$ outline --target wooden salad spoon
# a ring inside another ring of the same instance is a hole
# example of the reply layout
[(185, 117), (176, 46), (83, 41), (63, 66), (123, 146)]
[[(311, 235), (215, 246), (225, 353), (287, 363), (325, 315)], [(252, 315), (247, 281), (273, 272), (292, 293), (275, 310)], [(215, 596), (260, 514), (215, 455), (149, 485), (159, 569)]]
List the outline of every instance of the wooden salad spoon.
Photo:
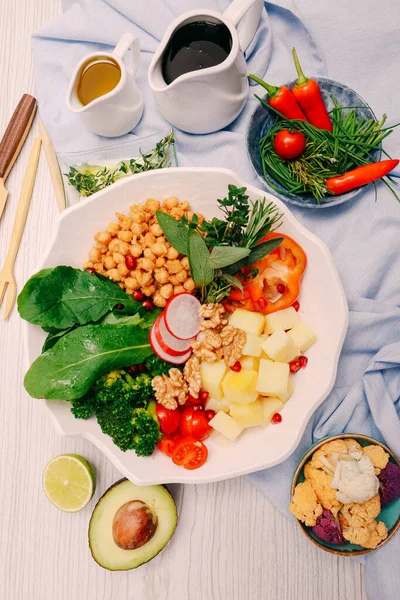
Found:
[(28, 164), (23, 181), (12, 233), (9, 249), (4, 266), (0, 274), (0, 307), (8, 290), (4, 313), (3, 320), (7, 320), (11, 312), (14, 305), (17, 293), (16, 283), (14, 273), (14, 267), (16, 258), (20, 244), (29, 208), (37, 170), (41, 146), (41, 138), (36, 138), (33, 145)]

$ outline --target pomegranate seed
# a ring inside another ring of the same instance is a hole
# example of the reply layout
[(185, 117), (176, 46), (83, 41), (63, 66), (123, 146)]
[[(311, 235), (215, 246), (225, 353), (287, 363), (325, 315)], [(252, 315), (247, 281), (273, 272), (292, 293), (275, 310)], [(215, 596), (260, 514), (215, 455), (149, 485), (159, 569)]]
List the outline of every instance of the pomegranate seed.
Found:
[(133, 270), (136, 268), (136, 264), (137, 264), (136, 258), (131, 255), (127, 255), (125, 259), (125, 263), (128, 270)]
[(137, 368), (139, 372), (143, 372), (145, 369), (145, 367), (143, 363), (141, 363), (137, 365)]
[(132, 366), (128, 367), (128, 372), (132, 375), (137, 375), (138, 365), (130, 365)]
[(297, 301), (295, 301), (292, 305), (292, 307), (296, 310), (294, 311), (298, 312), (300, 307), (300, 303)]
[(265, 298), (261, 297), (255, 303), (260, 309), (264, 309), (267, 305), (267, 300)]
[(94, 268), (87, 267), (89, 268), (86, 268), (86, 271), (93, 274), (97, 272), (96, 271)]
[(198, 404), (191, 407), (193, 410), (194, 411), (204, 411), (204, 406), (202, 404)]
[(282, 283), (279, 283), (277, 286), (277, 292), (281, 294), (284, 294), (286, 290), (286, 286)]
[(204, 403), (208, 401), (207, 400), (209, 399), (209, 392), (205, 391), (200, 391), (199, 396), (199, 398), (203, 404)]
[(235, 372), (240, 372), (242, 370), (242, 366), (240, 362), (241, 361), (237, 361), (229, 368)]
[(305, 368), (307, 366), (308, 362), (308, 358), (305, 356), (300, 356), (298, 360), (299, 360), (301, 367), (301, 368)]
[(124, 309), (124, 305), (122, 304), (116, 304), (115, 306), (115, 310), (122, 310)]
[(207, 410), (205, 413), (205, 415), (208, 421), (209, 421), (214, 418), (215, 414), (215, 411), (211, 410)]
[(295, 359), (289, 363), (290, 371), (290, 372), (295, 373), (299, 371), (302, 366), (300, 361), (299, 359)]
[(142, 302), (143, 309), (144, 308), (149, 311), (155, 310), (154, 309), (154, 305), (152, 301), (150, 300), (146, 300)]
[(132, 296), (135, 301), (139, 301), (139, 302), (143, 300), (144, 296), (144, 294), (139, 290), (137, 290), (133, 292)]
[(280, 423), (282, 421), (282, 417), (280, 413), (274, 413), (271, 419), (271, 423), (274, 424)]
[(198, 405), (203, 403), (203, 402), (200, 397), (196, 398), (194, 397), (190, 394), (188, 394), (187, 399), (190, 404), (194, 405)]

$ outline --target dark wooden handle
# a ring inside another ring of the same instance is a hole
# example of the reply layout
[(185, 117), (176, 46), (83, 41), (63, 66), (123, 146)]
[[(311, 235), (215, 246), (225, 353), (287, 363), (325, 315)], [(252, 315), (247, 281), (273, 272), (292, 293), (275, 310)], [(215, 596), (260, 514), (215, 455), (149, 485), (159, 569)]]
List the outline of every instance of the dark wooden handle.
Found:
[(24, 143), (30, 129), (37, 106), (37, 99), (30, 95), (24, 94), (18, 104), (13, 114), (0, 143), (0, 177), (5, 180), (13, 165)]

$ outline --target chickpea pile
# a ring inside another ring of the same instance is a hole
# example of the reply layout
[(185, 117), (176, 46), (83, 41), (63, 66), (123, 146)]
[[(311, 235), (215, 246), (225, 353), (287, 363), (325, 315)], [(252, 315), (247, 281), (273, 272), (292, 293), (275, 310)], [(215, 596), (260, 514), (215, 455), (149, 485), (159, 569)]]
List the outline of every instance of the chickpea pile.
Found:
[[(183, 292), (193, 292), (195, 284), (190, 275), (188, 258), (178, 253), (166, 239), (155, 215), (157, 210), (161, 210), (179, 220), (185, 215), (190, 222), (193, 216), (187, 201), (179, 202), (176, 197), (172, 196), (165, 199), (162, 204), (154, 199), (147, 199), (143, 205), (131, 205), (129, 216), (117, 213), (118, 222), (111, 222), (104, 231), (97, 233), (94, 237), (96, 243), (89, 252), (89, 260), (84, 263), (84, 268), (91, 268), (116, 282), (130, 295), (139, 290), (145, 296), (151, 298), (156, 306), (165, 307), (168, 299), (174, 295)], [(200, 222), (205, 218), (197, 213)]]

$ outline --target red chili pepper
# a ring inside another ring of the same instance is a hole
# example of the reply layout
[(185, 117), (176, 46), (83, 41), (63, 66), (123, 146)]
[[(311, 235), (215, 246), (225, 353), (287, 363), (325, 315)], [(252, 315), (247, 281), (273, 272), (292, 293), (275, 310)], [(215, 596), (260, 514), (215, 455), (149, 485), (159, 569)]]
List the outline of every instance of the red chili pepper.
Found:
[(356, 188), (367, 184), (385, 176), (399, 164), (399, 160), (395, 159), (391, 159), (364, 165), (354, 169), (340, 176), (327, 179), (326, 184), (327, 189), (336, 195), (348, 192)]
[(254, 75), (249, 75), (249, 78), (257, 83), (267, 90), (268, 94), (268, 104), (288, 119), (305, 120), (306, 122), (307, 119), (296, 100), (292, 92), (285, 86), (281, 86), (279, 87), (270, 85)]
[(311, 124), (320, 129), (324, 129), (332, 132), (332, 124), (323, 100), (319, 86), (316, 80), (305, 77), (300, 65), (295, 48), (293, 48), (292, 52), (298, 76), (297, 82), (292, 90), (294, 96), (302, 110)]

